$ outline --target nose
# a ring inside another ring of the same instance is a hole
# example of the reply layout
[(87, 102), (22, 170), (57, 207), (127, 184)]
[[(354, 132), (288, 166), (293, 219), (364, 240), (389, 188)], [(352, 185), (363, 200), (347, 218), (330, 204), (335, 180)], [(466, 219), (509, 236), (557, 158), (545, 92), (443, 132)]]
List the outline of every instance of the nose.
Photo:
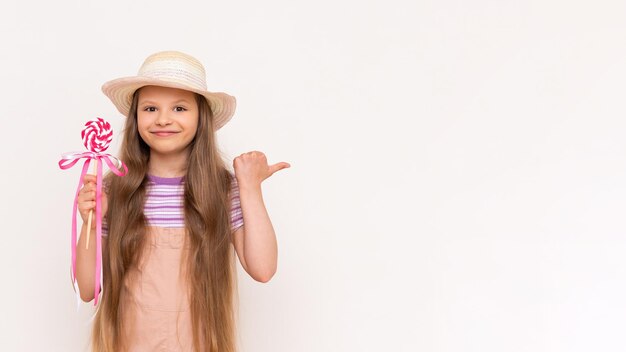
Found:
[(155, 124), (159, 125), (160, 126), (164, 126), (168, 125), (172, 123), (171, 119), (169, 115), (169, 111), (165, 110), (161, 110), (158, 115), (157, 119), (155, 120)]

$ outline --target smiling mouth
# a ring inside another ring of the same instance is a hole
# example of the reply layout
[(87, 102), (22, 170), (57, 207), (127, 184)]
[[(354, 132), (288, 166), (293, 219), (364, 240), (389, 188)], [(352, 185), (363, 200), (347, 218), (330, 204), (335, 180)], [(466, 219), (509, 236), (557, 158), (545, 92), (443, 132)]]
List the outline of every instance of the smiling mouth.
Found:
[(153, 134), (160, 137), (165, 137), (173, 135), (179, 132), (171, 131), (156, 131), (151, 133)]

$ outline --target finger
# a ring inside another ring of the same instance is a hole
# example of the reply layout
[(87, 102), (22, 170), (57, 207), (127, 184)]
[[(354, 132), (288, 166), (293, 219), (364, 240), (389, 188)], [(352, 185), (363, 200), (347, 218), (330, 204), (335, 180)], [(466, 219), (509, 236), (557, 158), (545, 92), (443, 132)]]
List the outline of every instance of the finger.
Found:
[(272, 174), (280, 170), (291, 167), (290, 166), (290, 164), (285, 162), (280, 162), (269, 166), (270, 173)]
[(265, 155), (263, 152), (254, 150), (252, 151), (251, 151), (241, 154), (242, 157), (246, 156), (251, 157), (265, 157)]
[(96, 206), (96, 202), (94, 201), (84, 201), (78, 203), (78, 209), (81, 213), (85, 213), (91, 210), (94, 210)]
[(85, 174), (83, 178), (83, 183), (87, 183), (91, 182), (95, 183), (97, 179), (95, 175), (87, 174)]
[(86, 200), (78, 202), (78, 209), (81, 210), (90, 210), (94, 208), (95, 208), (96, 204), (95, 200)]
[(88, 192), (86, 192), (79, 194), (78, 201), (78, 202), (91, 201), (95, 201), (96, 197), (96, 192), (92, 191)]
[(79, 192), (79, 197), (83, 196), (83, 197), (87, 194), (91, 193), (92, 191), (95, 195), (96, 188), (95, 185), (91, 184), (87, 184), (89, 185), (84, 185)]

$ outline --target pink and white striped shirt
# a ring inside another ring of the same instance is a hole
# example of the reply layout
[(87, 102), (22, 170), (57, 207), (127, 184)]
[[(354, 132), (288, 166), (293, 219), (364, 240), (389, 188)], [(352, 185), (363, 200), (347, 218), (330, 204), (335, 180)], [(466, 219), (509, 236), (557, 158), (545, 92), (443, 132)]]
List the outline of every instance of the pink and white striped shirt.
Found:
[[(144, 213), (148, 226), (171, 228), (185, 228), (184, 211), (184, 177), (166, 178), (148, 175), (148, 181), (146, 187), (146, 196), (144, 208)], [(243, 217), (240, 205), (239, 189), (236, 178), (233, 175), (231, 185), (231, 206), (230, 210), (231, 228), (233, 232), (243, 225)], [(104, 218), (102, 232), (103, 236), (108, 235), (108, 228), (106, 218)]]

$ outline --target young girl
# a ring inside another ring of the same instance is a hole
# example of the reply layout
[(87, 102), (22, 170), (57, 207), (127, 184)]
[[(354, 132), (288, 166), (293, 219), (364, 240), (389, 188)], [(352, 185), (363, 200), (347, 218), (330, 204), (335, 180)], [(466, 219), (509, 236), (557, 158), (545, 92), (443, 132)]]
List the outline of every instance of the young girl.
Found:
[[(219, 153), (214, 133), (233, 116), (236, 100), (227, 94), (207, 92), (203, 65), (189, 55), (172, 51), (153, 54), (145, 60), (137, 76), (117, 79), (104, 84), (103, 91), (123, 115), (127, 116), (119, 158), (128, 166), (128, 174), (123, 177), (108, 175), (105, 179), (106, 193), (102, 200), (104, 218), (102, 247), (103, 253), (103, 282), (102, 295), (93, 326), (92, 345), (94, 351), (234, 351), (236, 347), (234, 305), (235, 285), (234, 252), (247, 273), (256, 281), (267, 282), (275, 274), (277, 263), (277, 245), (274, 231), (263, 202), (260, 183), (277, 171), (290, 166), (283, 162), (269, 166), (263, 153), (256, 151), (242, 154), (233, 160), (234, 177), (227, 169)], [(88, 250), (85, 243), (88, 212), (95, 208), (95, 176), (88, 175), (78, 198), (78, 206), (83, 222), (78, 247), (76, 270), (81, 299), (90, 302), (94, 297), (95, 245), (95, 236), (91, 236)]]

